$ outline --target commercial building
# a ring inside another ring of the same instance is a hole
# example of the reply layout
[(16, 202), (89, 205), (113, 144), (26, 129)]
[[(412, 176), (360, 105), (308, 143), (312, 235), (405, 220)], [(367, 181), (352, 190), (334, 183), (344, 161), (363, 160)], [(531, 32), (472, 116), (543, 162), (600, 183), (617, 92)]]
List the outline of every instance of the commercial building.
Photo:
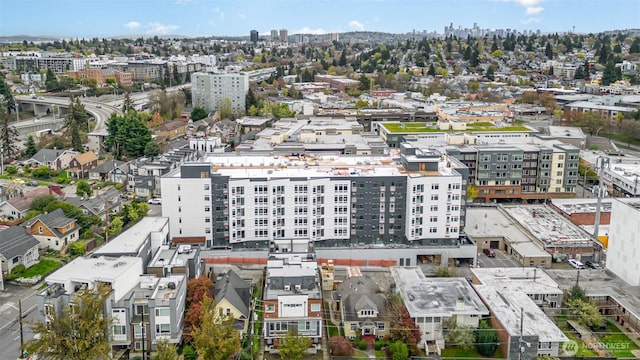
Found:
[(218, 110), (220, 103), (223, 99), (229, 99), (234, 110), (245, 110), (245, 101), (246, 95), (249, 89), (249, 76), (243, 73), (227, 73), (223, 74), (201, 73), (196, 73), (191, 76), (192, 82), (192, 94), (194, 107), (201, 107), (210, 112)]
[(640, 200), (632, 198), (618, 198), (613, 200), (611, 212), (611, 219), (606, 268), (621, 278), (632, 286), (640, 286), (640, 263), (639, 259), (640, 249), (640, 208)]
[(457, 260), (474, 264), (476, 256), (475, 243), (460, 231), (464, 227), (466, 183), (466, 168), (454, 159), (435, 152), (405, 146), (398, 156), (239, 156), (232, 154), (207, 155), (202, 162), (187, 163), (165, 175), (161, 181), (163, 214), (170, 218), (171, 239), (202, 241), (209, 248), (267, 248), (272, 240), (301, 239), (313, 242), (318, 256), (332, 259), (349, 257), (361, 259), (374, 252), (383, 259), (396, 259), (402, 266), (416, 264), (420, 255), (438, 256), (439, 262), (455, 264)]
[(283, 28), (279, 30), (279, 38), (280, 42), (287, 43), (288, 41), (288, 30)]
[(482, 317), (490, 314), (469, 283), (465, 278), (426, 278), (420, 267), (393, 267), (391, 271), (398, 292), (402, 298), (411, 318), (420, 329), (421, 334), (419, 347), (424, 348), (428, 354), (440, 354), (441, 350), (445, 348), (445, 334), (450, 321), (454, 321), (459, 325), (477, 328)]
[(250, 41), (255, 43), (258, 42), (259, 38), (259, 34), (257, 30), (251, 30), (250, 33)]
[(322, 307), (322, 296), (319, 277), (318, 266), (314, 254), (310, 253), (288, 253), (271, 252), (267, 264), (262, 303), (263, 309), (263, 326), (262, 333), (265, 343), (265, 351), (276, 352), (281, 340), (290, 330), (297, 331), (297, 334), (309, 338), (311, 342), (310, 352), (313, 352), (321, 348), (321, 341), (323, 334)]

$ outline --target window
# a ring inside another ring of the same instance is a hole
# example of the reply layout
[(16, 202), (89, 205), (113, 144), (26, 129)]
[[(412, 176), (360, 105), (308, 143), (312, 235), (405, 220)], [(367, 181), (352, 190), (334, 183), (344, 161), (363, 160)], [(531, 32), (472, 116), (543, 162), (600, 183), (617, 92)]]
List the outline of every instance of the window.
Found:
[(156, 308), (155, 311), (156, 316), (170, 316), (170, 309), (168, 308), (164, 307), (162, 308)]
[(265, 311), (265, 312), (270, 313), (276, 312), (275, 311), (275, 305), (273, 304), (266, 304)]
[(124, 325), (113, 325), (113, 335), (126, 335), (126, 326)]
[(204, 184), (204, 190), (210, 190), (210, 184)]
[(156, 334), (169, 334), (171, 330), (170, 328), (170, 324), (156, 324)]
[(321, 304), (317, 303), (311, 303), (310, 306), (310, 311), (313, 312), (317, 312), (321, 311)]
[(147, 315), (149, 314), (149, 310), (148, 305), (136, 305), (135, 308), (135, 314), (138, 315), (143, 315), (141, 314)]

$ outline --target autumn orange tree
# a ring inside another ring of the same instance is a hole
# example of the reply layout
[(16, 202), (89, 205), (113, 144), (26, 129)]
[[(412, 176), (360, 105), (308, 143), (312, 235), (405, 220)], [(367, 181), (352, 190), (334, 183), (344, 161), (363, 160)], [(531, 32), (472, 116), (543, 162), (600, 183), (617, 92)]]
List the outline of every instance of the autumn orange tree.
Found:
[(198, 327), (200, 323), (201, 307), (202, 302), (205, 297), (212, 297), (211, 292), (214, 286), (213, 282), (207, 277), (199, 277), (188, 281), (187, 286), (187, 296), (186, 300), (187, 312), (185, 315), (185, 330), (184, 332), (186, 340), (189, 340), (193, 329)]

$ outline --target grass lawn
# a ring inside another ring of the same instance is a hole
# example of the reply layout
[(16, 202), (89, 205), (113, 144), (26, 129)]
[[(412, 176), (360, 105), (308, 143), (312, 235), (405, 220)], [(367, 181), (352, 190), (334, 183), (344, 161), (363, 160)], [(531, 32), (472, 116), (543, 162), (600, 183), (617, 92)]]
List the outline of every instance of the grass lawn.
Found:
[(640, 349), (640, 347), (636, 344), (614, 324), (608, 321), (605, 330), (598, 333), (597, 336), (601, 343), (605, 345), (612, 355), (618, 358), (635, 358), (635, 357), (631, 350)]
[(341, 329), (334, 324), (329, 320), (326, 321), (328, 329), (329, 337), (336, 336), (342, 336), (341, 331)]
[(488, 122), (469, 122), (471, 123), (467, 123), (467, 127), (495, 127), (492, 123)]
[(34, 277), (39, 275), (43, 276), (47, 275), (52, 272), (58, 268), (63, 265), (60, 262), (46, 259), (42, 259), (36, 264), (26, 269), (19, 277), (29, 278)]
[[(566, 336), (571, 340), (572, 340), (578, 344), (578, 350), (575, 356), (578, 357), (596, 357), (597, 355), (595, 352), (590, 349), (574, 334), (569, 331), (563, 331)], [(562, 348), (562, 344), (560, 347)]]
[(475, 347), (472, 347), (466, 350), (458, 347), (448, 347), (441, 351), (441, 355), (442, 359), (453, 358), (451, 359), (462, 358), (471, 358), (484, 359), (497, 358), (499, 359), (504, 358), (500, 348), (497, 348), (493, 356), (487, 357), (480, 355)]

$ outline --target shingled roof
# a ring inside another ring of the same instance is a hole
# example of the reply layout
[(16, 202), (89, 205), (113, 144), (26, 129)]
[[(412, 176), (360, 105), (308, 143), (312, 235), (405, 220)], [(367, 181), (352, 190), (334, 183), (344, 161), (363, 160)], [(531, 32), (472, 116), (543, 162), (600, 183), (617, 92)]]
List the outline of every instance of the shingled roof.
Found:
[(39, 245), (39, 241), (33, 236), (25, 231), (25, 229), (21, 226), (13, 226), (0, 232), (0, 252), (8, 261), (18, 256), (22, 256), (30, 249)]
[(61, 228), (77, 220), (67, 217), (62, 209), (58, 208), (48, 213), (41, 214), (27, 221), (22, 225), (27, 226), (31, 226), (38, 220), (42, 221), (45, 225), (59, 237), (65, 236), (56, 229)]

